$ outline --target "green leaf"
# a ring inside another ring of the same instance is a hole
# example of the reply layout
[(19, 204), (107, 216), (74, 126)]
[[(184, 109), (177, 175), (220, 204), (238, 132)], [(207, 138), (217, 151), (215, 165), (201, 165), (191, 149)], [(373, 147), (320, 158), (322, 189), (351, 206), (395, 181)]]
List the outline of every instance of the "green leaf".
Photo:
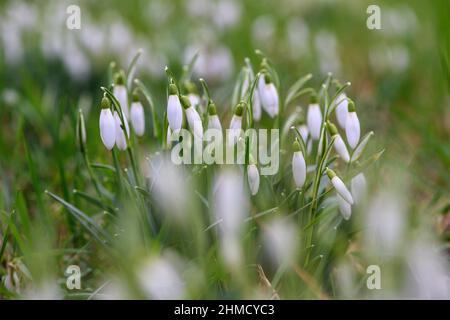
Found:
[(304, 86), (304, 84), (312, 78), (312, 74), (308, 74), (298, 79), (288, 90), (287, 95), (285, 101), (285, 106), (288, 106), (291, 101), (293, 101), (296, 96), (296, 95), (300, 89)]
[(365, 149), (366, 146), (370, 139), (374, 134), (374, 133), (375, 132), (371, 131), (365, 135), (361, 140), (357, 146), (352, 154), (350, 161), (351, 162), (353, 162), (359, 159)]

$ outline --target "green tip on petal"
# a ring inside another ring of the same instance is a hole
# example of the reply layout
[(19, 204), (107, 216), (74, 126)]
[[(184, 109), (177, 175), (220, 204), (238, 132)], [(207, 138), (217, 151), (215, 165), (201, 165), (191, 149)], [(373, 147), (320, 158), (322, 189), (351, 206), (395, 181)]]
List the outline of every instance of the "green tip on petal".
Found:
[(300, 143), (296, 140), (295, 140), (293, 144), (293, 148), (294, 152), (302, 151), (301, 150)]
[(338, 134), (338, 132), (337, 128), (334, 124), (329, 121), (327, 121), (327, 129), (328, 129), (331, 136), (335, 136), (334, 135)]
[(356, 111), (355, 106), (353, 101), (349, 99), (348, 108), (348, 112), (354, 112)]
[(240, 102), (237, 106), (235, 110), (235, 115), (240, 116), (242, 116), (245, 105), (245, 103), (244, 102)]
[(180, 97), (180, 101), (184, 109), (186, 109), (190, 107), (191, 107), (191, 105), (190, 101), (188, 97), (183, 95), (183, 96)]
[(217, 115), (217, 112), (216, 107), (214, 103), (215, 102), (210, 101), (208, 107), (208, 113), (210, 116)]
[(328, 168), (326, 168), (326, 173), (330, 180), (334, 178), (336, 175), (336, 173), (332, 170)]
[(271, 75), (270, 77), (269, 73), (265, 73), (264, 76), (265, 83), (268, 84), (272, 82)]
[(132, 101), (135, 102), (139, 101), (139, 96), (138, 91), (139, 90), (135, 89), (132, 94)]
[(169, 95), (178, 95), (178, 89), (176, 85), (172, 83), (169, 86), (168, 93), (169, 91)]
[(191, 93), (197, 94), (198, 92), (198, 90), (195, 84), (191, 81), (187, 81), (184, 83), (184, 87), (186, 91), (186, 92)]
[(114, 77), (114, 81), (116, 85), (125, 85), (125, 74), (123, 70), (122, 70), (117, 73), (116, 73)]
[(111, 103), (108, 97), (104, 96), (103, 97), (101, 103), (101, 108), (104, 109), (109, 109), (111, 105)]
[(312, 104), (316, 104), (318, 101), (317, 95), (314, 93), (312, 95), (311, 93), (310, 99), (310, 103)]

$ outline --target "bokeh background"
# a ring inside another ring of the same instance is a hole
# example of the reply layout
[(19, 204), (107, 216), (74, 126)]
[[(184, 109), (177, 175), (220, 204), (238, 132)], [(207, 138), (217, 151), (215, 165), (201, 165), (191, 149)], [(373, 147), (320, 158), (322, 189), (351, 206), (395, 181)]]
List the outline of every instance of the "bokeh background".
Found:
[[(338, 78), (353, 83), (346, 93), (357, 102), (359, 117), (366, 130), (375, 132), (375, 145), (384, 147), (383, 161), (389, 165), (372, 170), (372, 183), (384, 190), (395, 185), (406, 216), (411, 219), (411, 230), (418, 230), (417, 225), (426, 225), (427, 235), (439, 243), (439, 253), (448, 259), (450, 218), (450, 122), (449, 1), (345, 1), (257, 0), (121, 1), (14, 1), (0, 2), (0, 209), (5, 217), (19, 202), (33, 217), (44, 211), (56, 226), (56, 248), (66, 248), (68, 229), (65, 215), (60, 208), (41, 194), (46, 188), (71, 200), (71, 189), (79, 185), (75, 137), (75, 126), (78, 107), (83, 109), (89, 133), (87, 141), (93, 160), (104, 154), (98, 132), (98, 118), (101, 95), (99, 87), (108, 82), (108, 67), (112, 60), (125, 69), (138, 49), (144, 49), (137, 68), (137, 75), (151, 90), (161, 115), (165, 107), (166, 83), (164, 68), (168, 64), (177, 74), (196, 52), (200, 54), (194, 69), (194, 78), (204, 77), (210, 86), (221, 114), (229, 110), (233, 84), (246, 56), (256, 62), (255, 48), (262, 50), (276, 65), (282, 84), (292, 83), (302, 74), (313, 73), (312, 83), (318, 86), (330, 71)], [(18, 265), (12, 248), (3, 248), (0, 257), (0, 275), (8, 274)], [(70, 30), (66, 28), (67, 8), (71, 3), (81, 7), (81, 30)], [(369, 14), (365, 11), (371, 3), (381, 8), (381, 30), (369, 30), (365, 24)], [(61, 270), (53, 270), (63, 278), (62, 267), (67, 261), (57, 256)], [(4, 238), (8, 227), (3, 216), (0, 225)], [(448, 260), (444, 260), (443, 268), (448, 270)], [(66, 252), (71, 259), (81, 259)], [(417, 249), (419, 256), (425, 250)], [(40, 251), (32, 246), (31, 251)]]

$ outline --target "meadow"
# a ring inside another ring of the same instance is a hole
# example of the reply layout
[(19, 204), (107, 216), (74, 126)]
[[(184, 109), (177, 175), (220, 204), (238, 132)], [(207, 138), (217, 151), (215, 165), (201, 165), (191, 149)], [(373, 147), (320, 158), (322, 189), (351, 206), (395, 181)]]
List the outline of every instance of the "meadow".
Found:
[[(450, 218), (450, 123), (449, 4), (445, 1), (379, 1), (381, 29), (367, 28), (369, 1), (245, 1), (225, 0), (159, 1), (78, 1), (80, 28), (70, 29), (66, 20), (73, 15), (68, 2), (47, 0), (36, 3), (29, 1), (2, 1), (0, 11), (0, 299), (17, 299), (446, 299), (450, 298), (449, 242)], [(173, 159), (195, 155), (199, 146), (203, 161), (184, 163)], [(278, 139), (260, 137), (263, 130), (276, 132)], [(228, 158), (228, 151), (237, 152), (233, 161), (213, 161)]]

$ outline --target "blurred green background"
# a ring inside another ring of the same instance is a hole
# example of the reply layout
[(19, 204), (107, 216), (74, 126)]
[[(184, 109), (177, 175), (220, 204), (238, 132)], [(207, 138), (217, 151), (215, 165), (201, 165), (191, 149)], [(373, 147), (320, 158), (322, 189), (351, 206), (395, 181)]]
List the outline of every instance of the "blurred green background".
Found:
[[(353, 83), (346, 93), (356, 101), (359, 115), (365, 129), (375, 131), (376, 145), (386, 147), (385, 159), (396, 164), (396, 168), (404, 173), (411, 184), (407, 202), (422, 215), (428, 215), (437, 236), (448, 241), (450, 194), (450, 107), (449, 100), (450, 80), (449, 35), (450, 25), (448, 1), (343, 1), (257, 0), (125, 1), (14, 1), (0, 2), (0, 209), (9, 213), (18, 198), (32, 216), (44, 211), (54, 220), (59, 247), (64, 247), (68, 230), (66, 219), (50, 200), (41, 196), (45, 188), (76, 202), (67, 186), (78, 188), (83, 185), (76, 157), (75, 128), (78, 107), (83, 109), (88, 129), (88, 148), (94, 161), (104, 154), (98, 132), (99, 103), (101, 96), (100, 86), (107, 84), (109, 63), (114, 60), (124, 70), (138, 49), (143, 48), (143, 55), (138, 65), (137, 75), (152, 90), (160, 115), (165, 108), (166, 82), (164, 67), (168, 64), (177, 74), (197, 51), (199, 55), (193, 78), (204, 77), (210, 86), (221, 114), (229, 110), (233, 84), (246, 56), (256, 62), (255, 48), (262, 50), (276, 65), (282, 84), (291, 83), (304, 74), (313, 73), (313, 85), (319, 85), (330, 71), (338, 78)], [(81, 30), (69, 30), (66, 26), (67, 8), (72, 3), (81, 8)], [(377, 4), (381, 10), (381, 30), (369, 30), (366, 25), (369, 4)], [(381, 169), (379, 179), (388, 185), (396, 178)], [(1, 268), (6, 269), (6, 255), (1, 256)], [(152, 137), (143, 139), (150, 144)]]

